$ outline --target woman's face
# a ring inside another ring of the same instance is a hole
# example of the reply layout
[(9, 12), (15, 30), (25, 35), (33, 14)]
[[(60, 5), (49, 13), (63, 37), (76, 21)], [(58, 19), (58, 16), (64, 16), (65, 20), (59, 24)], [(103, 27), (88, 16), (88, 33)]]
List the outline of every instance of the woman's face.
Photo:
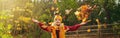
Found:
[(56, 25), (60, 25), (61, 24), (61, 20), (59, 19), (55, 19), (54, 21)]

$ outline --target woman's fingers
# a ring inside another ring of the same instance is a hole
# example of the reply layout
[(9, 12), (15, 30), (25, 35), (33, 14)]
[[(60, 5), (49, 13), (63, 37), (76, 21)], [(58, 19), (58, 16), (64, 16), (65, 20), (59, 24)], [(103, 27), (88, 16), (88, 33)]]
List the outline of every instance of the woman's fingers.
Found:
[(90, 20), (86, 21), (88, 22), (92, 21)]
[(89, 21), (85, 21), (80, 23), (81, 25), (85, 25), (87, 23), (91, 21), (92, 20), (87, 20)]
[(36, 23), (40, 22), (39, 21), (35, 19), (32, 18), (31, 20)]

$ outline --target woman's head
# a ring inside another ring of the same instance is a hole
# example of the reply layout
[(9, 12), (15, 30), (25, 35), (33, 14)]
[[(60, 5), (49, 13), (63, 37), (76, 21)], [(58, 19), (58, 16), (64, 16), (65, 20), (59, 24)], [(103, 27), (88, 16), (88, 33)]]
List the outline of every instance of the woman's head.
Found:
[(54, 18), (54, 23), (55, 21), (56, 25), (60, 25), (62, 21), (62, 17), (60, 15), (56, 15)]

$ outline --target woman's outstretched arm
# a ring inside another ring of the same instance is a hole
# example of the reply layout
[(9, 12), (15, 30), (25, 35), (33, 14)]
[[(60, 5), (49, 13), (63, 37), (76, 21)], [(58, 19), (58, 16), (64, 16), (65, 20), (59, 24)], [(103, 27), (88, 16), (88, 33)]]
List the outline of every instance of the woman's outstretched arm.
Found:
[(45, 25), (44, 23), (37, 21), (39, 20), (33, 19), (32, 20), (32, 21), (38, 24), (40, 28), (46, 31), (50, 31), (48, 29), (49, 26)]
[(84, 25), (89, 22), (91, 21), (89, 20), (90, 21), (79, 23), (81, 24), (76, 24), (72, 26), (66, 26), (64, 27), (68, 29), (68, 31), (73, 31), (77, 30), (80, 26)]

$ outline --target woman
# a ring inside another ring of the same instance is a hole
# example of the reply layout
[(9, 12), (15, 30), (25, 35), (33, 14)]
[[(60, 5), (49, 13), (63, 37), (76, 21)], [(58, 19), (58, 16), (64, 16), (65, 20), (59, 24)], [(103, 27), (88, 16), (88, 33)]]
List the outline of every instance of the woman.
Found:
[(62, 17), (60, 15), (56, 15), (54, 18), (54, 22), (49, 26), (46, 25), (41, 22), (37, 21), (39, 20), (32, 19), (32, 21), (38, 24), (39, 24), (39, 25), (42, 29), (47, 31), (51, 33), (52, 38), (65, 38), (65, 32), (68, 31), (73, 31), (77, 30), (80, 26), (85, 24), (89, 21), (85, 22), (85, 21), (79, 24), (75, 24), (74, 26), (67, 26), (62, 23)]

